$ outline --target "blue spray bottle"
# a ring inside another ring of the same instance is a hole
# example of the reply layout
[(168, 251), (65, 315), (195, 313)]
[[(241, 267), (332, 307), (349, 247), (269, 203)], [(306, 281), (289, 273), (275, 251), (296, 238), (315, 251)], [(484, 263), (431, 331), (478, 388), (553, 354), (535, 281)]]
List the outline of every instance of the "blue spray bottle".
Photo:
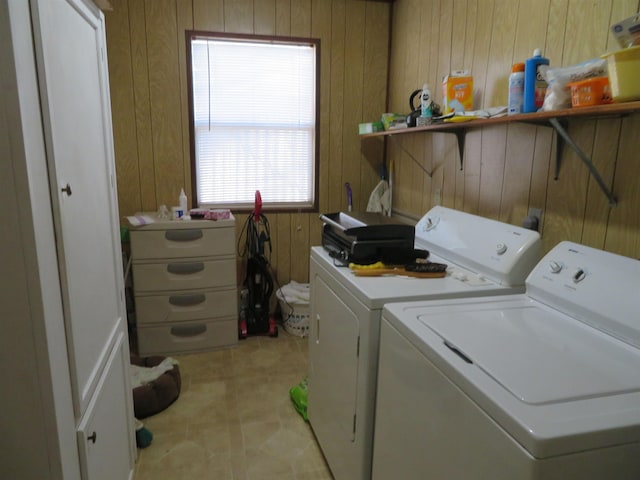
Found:
[(535, 49), (532, 57), (525, 61), (524, 97), (523, 113), (530, 113), (538, 111), (543, 106), (547, 85), (539, 69), (540, 65), (549, 65), (549, 59), (541, 56), (540, 49)]

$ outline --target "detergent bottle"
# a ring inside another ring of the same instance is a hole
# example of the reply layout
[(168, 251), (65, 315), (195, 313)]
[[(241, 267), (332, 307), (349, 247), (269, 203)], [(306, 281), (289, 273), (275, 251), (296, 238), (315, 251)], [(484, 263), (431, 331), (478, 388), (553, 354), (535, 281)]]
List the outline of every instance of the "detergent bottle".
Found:
[(545, 65), (549, 65), (549, 59), (542, 56), (540, 49), (535, 49), (532, 57), (525, 61), (524, 96), (524, 113), (531, 113), (537, 111), (543, 106), (547, 85), (540, 70), (540, 66)]

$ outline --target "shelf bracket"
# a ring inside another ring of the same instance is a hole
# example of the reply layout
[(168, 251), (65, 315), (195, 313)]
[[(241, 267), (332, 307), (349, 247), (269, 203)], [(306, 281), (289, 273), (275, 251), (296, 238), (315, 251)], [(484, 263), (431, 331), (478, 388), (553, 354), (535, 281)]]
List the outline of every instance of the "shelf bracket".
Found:
[[(463, 171), (463, 159), (465, 144), (466, 129), (446, 130), (436, 130), (438, 129), (432, 131), (436, 133), (455, 134), (457, 141), (459, 155), (460, 161), (460, 170)], [(402, 149), (431, 179), (432, 175), (432, 172), (427, 171), (411, 154), (402, 144), (402, 142), (398, 141), (398, 144)], [(393, 134), (390, 138), (394, 138)]]
[(556, 163), (554, 179), (557, 180), (559, 176), (560, 163), (562, 152), (562, 148), (565, 142), (578, 156), (587, 167), (602, 191), (608, 199), (610, 207), (615, 207), (618, 203), (600, 175), (592, 161), (579, 147), (573, 140), (565, 129), (566, 122), (564, 126), (557, 118), (550, 118), (549, 122), (557, 133), (557, 140)]
[(554, 180), (559, 180), (559, 174), (560, 166), (562, 159), (563, 150), (565, 143), (564, 136), (560, 133), (555, 123), (556, 121), (567, 135), (566, 130), (569, 124), (565, 121), (560, 121), (557, 119), (553, 118), (549, 120), (549, 121), (557, 133), (556, 138), (556, 146), (555, 165)]
[(465, 143), (466, 129), (461, 129), (454, 132), (457, 138), (458, 147), (460, 162), (460, 171), (464, 170), (463, 169), (463, 156), (465, 147)]
[(392, 135), (391, 137), (396, 143), (419, 168), (430, 178), (432, 178), (432, 172), (428, 171), (405, 147), (402, 143), (402, 141), (398, 140)]

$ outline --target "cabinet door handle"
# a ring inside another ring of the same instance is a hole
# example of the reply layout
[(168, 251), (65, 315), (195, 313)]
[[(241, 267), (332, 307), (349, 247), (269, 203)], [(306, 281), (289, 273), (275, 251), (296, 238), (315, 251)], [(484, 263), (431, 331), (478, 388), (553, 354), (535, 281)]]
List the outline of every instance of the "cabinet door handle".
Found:
[(177, 326), (171, 327), (171, 334), (178, 337), (190, 337), (199, 335), (207, 331), (207, 327), (203, 324), (201, 325)]
[(169, 302), (171, 305), (183, 307), (197, 305), (205, 302), (206, 298), (205, 294), (191, 294), (187, 295), (171, 295), (169, 298)]
[(181, 275), (187, 275), (196, 273), (200, 272), (204, 270), (204, 263), (200, 262), (193, 263), (173, 263), (167, 265), (167, 270), (169, 273)]
[(92, 442), (94, 444), (96, 443), (97, 435), (95, 431), (88, 437), (87, 436), (87, 440)]
[(67, 196), (71, 196), (72, 194), (72, 190), (69, 184), (67, 183), (65, 187), (60, 189), (62, 192), (67, 194)]
[(165, 238), (168, 240), (178, 242), (184, 242), (193, 241), (202, 238), (203, 234), (202, 230), (198, 229), (190, 229), (185, 230), (169, 230), (165, 232)]

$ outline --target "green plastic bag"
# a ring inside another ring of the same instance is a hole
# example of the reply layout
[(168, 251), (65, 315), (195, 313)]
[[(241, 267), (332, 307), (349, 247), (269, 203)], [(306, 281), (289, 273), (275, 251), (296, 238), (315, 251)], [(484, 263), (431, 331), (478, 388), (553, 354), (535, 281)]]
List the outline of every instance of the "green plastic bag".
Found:
[(305, 377), (299, 384), (293, 387), (289, 391), (290, 397), (292, 401), (295, 408), (305, 421), (308, 421), (307, 412), (307, 397), (308, 393), (307, 386), (307, 378)]

